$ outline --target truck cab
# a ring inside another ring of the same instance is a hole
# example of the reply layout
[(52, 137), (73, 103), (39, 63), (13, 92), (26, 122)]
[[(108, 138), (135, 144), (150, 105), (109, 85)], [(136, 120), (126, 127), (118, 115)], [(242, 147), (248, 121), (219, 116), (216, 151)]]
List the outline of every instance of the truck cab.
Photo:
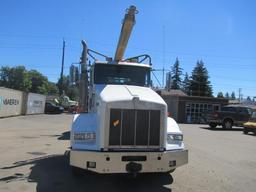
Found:
[[(98, 52), (88, 49), (87, 44), (82, 40), (83, 50), (81, 59), (80, 102), (80, 107), (84, 113), (77, 114), (74, 117), (71, 129), (71, 140), (70, 163), (74, 172), (79, 169), (83, 169), (99, 173), (131, 173), (135, 175), (138, 173), (153, 172), (170, 172), (175, 170), (175, 168), (188, 163), (188, 151), (184, 149), (183, 136), (176, 122), (171, 118), (167, 117), (167, 106), (163, 99), (155, 92), (151, 88), (151, 58), (146, 54), (127, 59), (123, 59), (124, 53), (133, 27), (135, 23), (135, 14), (138, 13), (136, 7), (132, 5), (126, 11), (115, 55), (114, 60)], [(90, 82), (88, 83), (87, 72), (87, 55), (93, 58), (94, 62), (89, 71), (90, 77)], [(92, 56), (91, 53), (95, 53), (106, 58), (106, 62), (99, 61)], [(147, 58), (150, 64), (142, 64)], [(87, 94), (88, 84), (90, 88)]]
[(188, 163), (188, 151), (184, 148), (182, 132), (173, 118), (167, 117), (167, 106), (165, 102), (156, 92), (151, 89), (151, 81), (150, 77), (151, 69), (151, 64), (146, 64), (126, 62), (97, 62), (91, 66), (90, 73), (88, 113), (75, 114), (71, 129), (71, 142), (70, 163), (74, 170), (79, 168), (99, 173), (128, 173), (157, 172), (169, 172), (175, 170), (175, 168)]

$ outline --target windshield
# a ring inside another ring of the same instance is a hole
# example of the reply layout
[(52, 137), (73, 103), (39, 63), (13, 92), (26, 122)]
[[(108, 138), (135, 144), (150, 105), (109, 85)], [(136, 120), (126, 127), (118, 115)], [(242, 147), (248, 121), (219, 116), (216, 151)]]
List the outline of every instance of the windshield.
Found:
[(97, 84), (123, 84), (130, 85), (145, 86), (149, 86), (150, 84), (150, 68), (141, 67), (137, 66), (129, 66), (117, 64), (96, 64), (94, 68), (94, 83)]

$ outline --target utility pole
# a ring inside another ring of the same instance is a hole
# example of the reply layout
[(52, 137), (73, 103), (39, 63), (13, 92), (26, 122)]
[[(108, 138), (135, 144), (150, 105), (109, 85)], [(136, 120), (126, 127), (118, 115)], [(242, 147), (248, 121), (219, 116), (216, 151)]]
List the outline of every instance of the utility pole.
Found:
[(81, 67), (81, 72), (79, 88), (79, 111), (83, 113), (88, 112), (88, 83), (87, 66), (87, 46), (85, 42), (86, 41), (82, 41), (83, 51), (82, 50), (81, 63), (80, 61)]
[(163, 66), (162, 81), (162, 86), (164, 89), (164, 80), (165, 66), (165, 50), (166, 52), (165, 43), (165, 24), (163, 27)]
[(242, 95), (241, 94), (242, 89), (240, 87), (239, 89), (239, 103), (241, 103), (241, 99)]
[(65, 41), (63, 38), (63, 42), (62, 55), (62, 62), (61, 67), (60, 82), (60, 95), (64, 94), (63, 93), (63, 74), (64, 66), (65, 52)]

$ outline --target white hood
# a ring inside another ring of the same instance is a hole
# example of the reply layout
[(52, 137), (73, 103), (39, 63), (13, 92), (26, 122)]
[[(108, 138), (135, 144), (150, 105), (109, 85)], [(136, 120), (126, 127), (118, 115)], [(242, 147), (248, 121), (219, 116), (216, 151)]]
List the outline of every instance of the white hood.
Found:
[(108, 103), (124, 101), (131, 101), (135, 99), (139, 100), (140, 101), (153, 103), (162, 105), (166, 105), (166, 104), (162, 98), (155, 92), (151, 89), (147, 87), (143, 87), (127, 85), (105, 85), (107, 86), (103, 86), (96, 88), (97, 96), (99, 93), (100, 98), (103, 102)]

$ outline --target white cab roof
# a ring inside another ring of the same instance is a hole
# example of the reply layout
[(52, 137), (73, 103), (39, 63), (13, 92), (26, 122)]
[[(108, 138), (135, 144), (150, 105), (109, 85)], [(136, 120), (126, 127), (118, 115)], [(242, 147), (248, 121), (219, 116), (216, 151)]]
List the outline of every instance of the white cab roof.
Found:
[(96, 66), (98, 64), (103, 64), (118, 65), (124, 65), (135, 66), (142, 67), (151, 68), (151, 65), (148, 64), (138, 63), (129, 62), (121, 61), (117, 63), (113, 62), (114, 63), (110, 62), (102, 61), (97, 61), (95, 62)]

